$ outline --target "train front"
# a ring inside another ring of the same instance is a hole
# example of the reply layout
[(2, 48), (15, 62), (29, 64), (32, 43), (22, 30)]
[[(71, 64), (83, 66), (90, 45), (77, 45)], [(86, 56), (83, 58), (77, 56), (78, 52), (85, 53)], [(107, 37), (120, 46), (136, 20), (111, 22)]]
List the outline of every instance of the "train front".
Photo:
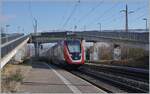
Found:
[(65, 41), (64, 52), (64, 56), (67, 63), (71, 65), (78, 65), (76, 66), (80, 65), (79, 66), (84, 64), (84, 50), (82, 42), (79, 40), (67, 40)]

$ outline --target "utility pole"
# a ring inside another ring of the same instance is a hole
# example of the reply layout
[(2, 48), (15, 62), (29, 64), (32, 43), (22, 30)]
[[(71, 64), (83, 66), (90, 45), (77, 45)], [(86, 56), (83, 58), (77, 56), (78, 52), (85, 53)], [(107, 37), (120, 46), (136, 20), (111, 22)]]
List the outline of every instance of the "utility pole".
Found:
[(101, 33), (101, 23), (97, 23), (99, 24), (99, 29)]
[(145, 26), (146, 32), (148, 30), (147, 23), (147, 18), (143, 18), (144, 21), (145, 19), (145, 23), (146, 27)]
[(24, 28), (22, 28), (23, 33), (24, 32)]
[(128, 32), (128, 7), (126, 3), (126, 6), (125, 14), (126, 18), (126, 27), (125, 25), (126, 29), (125, 27), (126, 32)]
[(33, 28), (34, 26), (34, 32), (36, 35), (37, 31), (37, 21), (34, 17), (35, 24), (34, 22)]
[(84, 24), (84, 31), (86, 31), (86, 26)]
[(76, 32), (77, 26), (75, 24), (74, 28), (74, 32)]
[(125, 31), (128, 32), (128, 14), (135, 12), (133, 11), (128, 12), (128, 5), (126, 3), (126, 7), (125, 10), (121, 10), (120, 12), (124, 12), (125, 14)]
[[(35, 45), (35, 56), (39, 56), (39, 44), (37, 40), (34, 45)], [(37, 21), (34, 17), (34, 22), (36, 23), (33, 24), (35, 37), (37, 36)]]
[[(128, 14), (135, 12), (133, 11), (129, 11), (128, 13), (128, 5), (126, 4), (125, 10), (121, 10), (120, 12), (124, 12), (125, 14), (125, 31), (128, 32)], [(126, 58), (128, 61), (128, 52), (129, 52), (127, 47), (126, 50)]]
[(6, 35), (8, 32), (8, 27), (9, 27), (11, 26), (7, 24), (6, 27)]
[(6, 39), (6, 42), (8, 42), (8, 27), (9, 27), (11, 26), (7, 24), (6, 27), (6, 31), (5, 35)]

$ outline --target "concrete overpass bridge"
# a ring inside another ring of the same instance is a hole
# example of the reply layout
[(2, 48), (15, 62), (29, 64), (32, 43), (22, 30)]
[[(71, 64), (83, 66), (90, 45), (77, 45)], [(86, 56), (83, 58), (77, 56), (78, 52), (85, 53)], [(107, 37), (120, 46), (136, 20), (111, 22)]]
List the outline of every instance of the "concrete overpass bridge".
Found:
[(82, 32), (75, 32), (67, 31), (65, 32), (42, 32), (35, 34), (31, 34), (31, 37), (30, 42), (35, 44), (36, 45), (35, 47), (37, 48), (39, 44), (43, 43), (56, 42), (63, 40), (67, 38), (83, 39), (84, 40), (87, 42), (95, 42), (93, 43), (100, 42), (104, 42), (116, 44), (132, 47), (137, 48), (141, 48), (145, 50), (149, 51), (149, 32), (113, 32), (115, 31), (107, 32), (90, 31)]
[(55, 42), (59, 41), (63, 39), (70, 38), (84, 39), (88, 42), (121, 42), (132, 43), (132, 44), (136, 43), (145, 44), (149, 44), (149, 32), (105, 32), (91, 31), (75, 32), (70, 31), (67, 31), (63, 32), (40, 32), (36, 34), (32, 33), (31, 36), (31, 40), (33, 43), (36, 42), (42, 43)]
[(149, 32), (130, 32), (116, 31), (118, 32), (112, 31), (107, 31), (102, 32), (96, 31), (88, 31), (78, 32), (67, 31), (63, 32), (43, 32), (33, 33), (29, 35), (19, 34), (14, 34), (10, 36), (1, 38), (1, 44), (0, 48), (1, 55), (0, 57), (1, 69), (11, 58), (16, 57), (20, 59), (23, 57), (26, 51), (25, 48), (28, 42), (29, 43), (33, 43), (35, 47), (35, 54), (37, 55), (39, 54), (39, 50), (40, 44), (45, 43), (51, 43), (58, 42), (67, 38), (72, 38), (84, 40), (87, 42), (95, 42), (93, 43), (101, 42), (105, 42), (113, 44), (117, 44), (121, 45), (130, 46), (136, 48), (141, 48), (147, 51), (149, 51)]

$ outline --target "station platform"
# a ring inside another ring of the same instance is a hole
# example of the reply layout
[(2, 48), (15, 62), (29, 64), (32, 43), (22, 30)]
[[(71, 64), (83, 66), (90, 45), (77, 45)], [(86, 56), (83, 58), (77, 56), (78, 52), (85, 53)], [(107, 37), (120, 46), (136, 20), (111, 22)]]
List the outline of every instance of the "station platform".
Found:
[(39, 61), (35, 62), (32, 62), (32, 68), (29, 72), (28, 74), (24, 79), (19, 88), (19, 93), (104, 93), (106, 92), (102, 90), (93, 85), (86, 81), (78, 77), (63, 69), (61, 69), (55, 66), (48, 64), (44, 62), (40, 62)]

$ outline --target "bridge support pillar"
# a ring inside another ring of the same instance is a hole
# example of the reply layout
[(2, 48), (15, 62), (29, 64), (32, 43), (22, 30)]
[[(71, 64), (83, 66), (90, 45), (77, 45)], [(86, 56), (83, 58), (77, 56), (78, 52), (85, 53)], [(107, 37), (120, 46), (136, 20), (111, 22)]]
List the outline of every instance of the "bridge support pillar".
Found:
[(86, 50), (85, 43), (86, 41), (85, 40), (81, 40), (83, 45), (84, 53), (84, 60), (86, 60)]
[(39, 56), (39, 45), (40, 45), (37, 41), (35, 44), (34, 42), (35, 50), (35, 56)]
[(121, 60), (121, 49), (120, 45), (116, 44), (114, 44), (113, 53), (113, 60)]
[(97, 61), (98, 59), (98, 47), (96, 42), (94, 42), (93, 45), (92, 53), (90, 53), (90, 60), (92, 60)]

